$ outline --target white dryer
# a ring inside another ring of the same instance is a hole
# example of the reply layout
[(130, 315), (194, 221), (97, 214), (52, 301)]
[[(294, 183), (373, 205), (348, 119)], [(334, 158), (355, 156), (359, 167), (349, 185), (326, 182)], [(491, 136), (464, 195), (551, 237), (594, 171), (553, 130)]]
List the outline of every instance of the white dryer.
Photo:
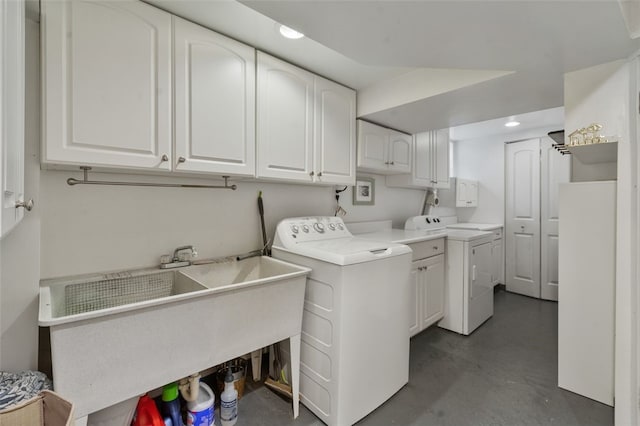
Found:
[[(447, 233), (446, 252), (447, 274), (447, 284), (445, 294), (445, 314), (438, 326), (467, 336), (493, 315), (492, 250), (493, 233), (484, 231), (448, 229)], [(407, 219), (405, 226), (405, 230), (442, 228), (449, 224), (449, 218), (439, 218), (431, 216), (418, 216)]]
[(352, 236), (340, 218), (334, 217), (287, 218), (278, 224), (272, 250), (273, 257), (313, 268), (307, 279), (301, 341), (300, 401), (329, 426), (352, 425), (375, 409), (408, 383), (409, 357), (409, 332), (406, 319), (409, 303), (411, 249), (404, 245), (368, 240)]

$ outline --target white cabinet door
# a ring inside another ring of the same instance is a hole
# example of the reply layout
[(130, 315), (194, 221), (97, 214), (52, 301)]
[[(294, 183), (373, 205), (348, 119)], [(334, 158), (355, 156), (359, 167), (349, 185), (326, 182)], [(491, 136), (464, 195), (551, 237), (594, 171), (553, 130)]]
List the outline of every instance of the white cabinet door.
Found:
[(317, 182), (339, 185), (355, 185), (355, 158), (356, 136), (355, 132), (356, 96), (355, 91), (320, 77), (315, 76), (315, 125), (316, 133), (314, 139), (315, 150), (314, 161), (314, 169)]
[(41, 2), (42, 21), (44, 125), (42, 162), (46, 163), (75, 164), (169, 170), (172, 140), (171, 81), (171, 15), (139, 1), (98, 1), (69, 0)]
[(251, 176), (255, 175), (255, 49), (174, 16), (175, 116), (175, 148), (174, 169), (178, 171), (201, 172)]
[(467, 207), (477, 207), (478, 203), (478, 187), (479, 185), (477, 181), (469, 181), (468, 183), (467, 198)]
[(413, 136), (391, 130), (389, 132), (389, 148), (387, 160), (387, 164), (389, 172), (398, 173), (410, 173), (412, 165), (412, 137)]
[(431, 155), (434, 157), (435, 169), (433, 173), (433, 188), (446, 189), (450, 188), (449, 175), (449, 129), (442, 129), (433, 132), (432, 134)]
[(502, 239), (497, 239), (492, 241), (492, 275), (492, 282), (494, 286), (498, 284), (503, 283), (502, 276), (503, 278), (503, 244)]
[(414, 157), (413, 178), (415, 185), (421, 185), (425, 187), (429, 187), (432, 185), (433, 165), (431, 161), (431, 140), (429, 132), (423, 132), (415, 135), (414, 142)]
[(444, 254), (442, 254), (425, 259), (424, 264), (423, 275), (424, 273), (422, 299), (422, 312), (421, 323), (423, 330), (444, 317), (445, 291), (445, 263)]
[(258, 51), (257, 56), (257, 147), (257, 178), (272, 178), (305, 182), (313, 182), (315, 173), (312, 168), (313, 154), (313, 119), (314, 97), (314, 75), (308, 72)]
[(25, 46), (24, 38), (25, 26), (25, 5), (23, 0), (0, 0), (0, 133), (1, 161), (0, 168), (2, 187), (2, 199), (0, 237), (5, 235), (19, 223), (24, 214), (24, 208), (16, 208), (16, 204), (25, 201), (24, 186), (24, 144), (25, 60), (24, 56)]
[(358, 168), (369, 171), (385, 171), (388, 167), (388, 154), (389, 134), (388, 130), (379, 126), (364, 121), (358, 120), (358, 143), (357, 164)]
[(409, 313), (409, 330), (410, 338), (421, 331), (421, 315), (420, 311), (421, 305), (421, 294), (423, 274), (422, 269), (424, 265), (424, 261), (417, 261), (412, 263), (412, 268), (410, 274), (410, 289), (409, 293), (411, 298)]

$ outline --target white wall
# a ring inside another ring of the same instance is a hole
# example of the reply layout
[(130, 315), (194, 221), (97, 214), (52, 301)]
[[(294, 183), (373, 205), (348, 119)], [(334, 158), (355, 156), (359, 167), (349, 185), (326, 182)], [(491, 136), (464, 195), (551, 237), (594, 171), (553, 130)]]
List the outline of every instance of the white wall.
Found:
[[(39, 200), (39, 133), (40, 129), (39, 98), (39, 37), (37, 15), (28, 7), (27, 11), (26, 40), (26, 124), (25, 141), (26, 145), (25, 160), (25, 193), (27, 198), (33, 198), (36, 202), (34, 209), (30, 212), (25, 212), (25, 216), (21, 223), (0, 242), (0, 371), (17, 371), (37, 368), (37, 348), (38, 330), (37, 326), (40, 248), (40, 218), (41, 208)], [(35, 5), (30, 1), (31, 8)]]
[[(193, 243), (202, 259), (251, 251), (262, 246), (257, 201), (258, 191), (262, 189), (268, 237), (272, 239), (277, 222), (286, 217), (314, 215), (333, 215), (335, 203), (334, 188), (284, 184), (239, 181), (237, 191), (190, 189), (95, 186), (68, 186), (65, 181), (69, 176), (79, 176), (79, 172), (43, 171), (41, 177), (42, 238), (41, 265), (42, 278), (157, 265), (160, 255), (170, 253), (176, 246)], [(353, 206), (351, 202), (351, 188), (342, 193), (340, 201), (347, 214), (345, 221), (391, 219), (398, 224), (403, 224), (407, 216), (417, 214), (422, 198), (423, 191), (390, 189), (384, 186), (384, 178), (380, 176), (376, 178), (375, 206)], [(93, 174), (91, 179), (120, 180), (154, 180), (168, 182), (202, 180), (111, 174)]]
[(456, 177), (478, 180), (479, 184), (478, 207), (472, 208), (457, 208), (457, 214), (460, 222), (491, 223), (504, 223), (505, 160), (504, 154), (506, 142), (542, 137), (546, 137), (547, 133), (562, 128), (563, 123), (550, 123), (544, 127), (522, 131), (507, 135), (491, 136), (485, 136), (474, 139), (459, 140), (453, 142), (453, 158)]
[[(567, 135), (576, 130), (594, 123), (604, 125), (601, 134), (607, 136), (620, 136), (628, 135), (629, 117), (629, 104), (620, 100), (628, 98), (628, 71), (622, 70), (626, 65), (626, 60), (621, 60), (565, 74), (564, 82), (565, 88), (565, 127)], [(617, 163), (582, 164), (576, 157), (572, 155), (572, 181), (612, 180), (617, 178)], [(619, 74), (624, 72), (624, 77)]]

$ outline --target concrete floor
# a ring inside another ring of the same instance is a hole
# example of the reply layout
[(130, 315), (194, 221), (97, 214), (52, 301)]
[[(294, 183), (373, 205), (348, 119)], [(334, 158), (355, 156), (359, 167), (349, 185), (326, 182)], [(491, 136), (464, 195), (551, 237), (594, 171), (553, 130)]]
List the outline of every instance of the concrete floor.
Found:
[[(467, 338), (432, 326), (411, 340), (410, 382), (388, 401), (356, 424), (360, 426), (403, 425), (463, 426), (518, 425), (600, 426), (613, 425), (613, 408), (557, 388), (557, 304), (500, 291), (495, 294), (495, 315)], [(247, 426), (286, 425), (324, 425), (321, 421), (302, 405), (300, 417), (294, 421), (289, 403), (261, 385), (249, 385), (246, 393), (239, 405), (239, 425)], [(375, 373), (369, 378), (363, 378), (363, 387), (375, 385)]]

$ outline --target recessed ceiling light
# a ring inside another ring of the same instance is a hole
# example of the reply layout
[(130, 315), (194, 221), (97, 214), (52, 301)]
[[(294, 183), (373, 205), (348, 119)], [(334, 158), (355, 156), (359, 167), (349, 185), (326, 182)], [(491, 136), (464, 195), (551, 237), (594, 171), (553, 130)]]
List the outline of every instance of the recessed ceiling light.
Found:
[(284, 25), (280, 25), (279, 31), (281, 35), (287, 38), (292, 39), (299, 39), (305, 36), (304, 35), (304, 34), (297, 31)]
[(513, 120), (510, 121), (504, 124), (504, 126), (509, 127), (515, 127), (520, 125), (521, 123), (517, 121)]

